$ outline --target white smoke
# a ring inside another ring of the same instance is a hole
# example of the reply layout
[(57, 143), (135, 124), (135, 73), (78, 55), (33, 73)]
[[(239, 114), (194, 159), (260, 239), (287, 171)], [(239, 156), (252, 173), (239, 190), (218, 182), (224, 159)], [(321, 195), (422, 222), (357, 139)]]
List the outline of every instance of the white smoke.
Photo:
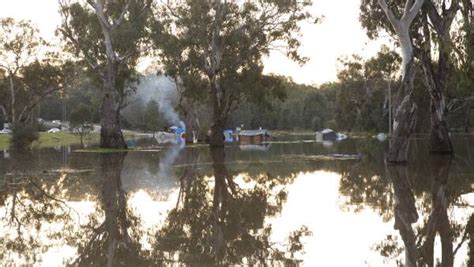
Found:
[(162, 114), (165, 120), (169, 123), (180, 127), (185, 128), (185, 124), (181, 120), (176, 112), (173, 105), (177, 102), (179, 97), (177, 92), (175, 83), (167, 77), (163, 76), (150, 75), (142, 79), (141, 79), (137, 89), (136, 97), (141, 99), (145, 103), (151, 100), (157, 101), (159, 108), (160, 113)]
[[(145, 103), (151, 100), (155, 100), (158, 104), (160, 113), (161, 113), (166, 121), (171, 124), (185, 129), (185, 125), (178, 115), (174, 108), (179, 98), (175, 83), (167, 77), (163, 76), (150, 75), (142, 79), (138, 85), (136, 97), (140, 98)], [(184, 147), (185, 143), (183, 142), (177, 144), (169, 147), (160, 159), (158, 177), (160, 179), (169, 179), (171, 176), (172, 165), (178, 157), (179, 153)]]

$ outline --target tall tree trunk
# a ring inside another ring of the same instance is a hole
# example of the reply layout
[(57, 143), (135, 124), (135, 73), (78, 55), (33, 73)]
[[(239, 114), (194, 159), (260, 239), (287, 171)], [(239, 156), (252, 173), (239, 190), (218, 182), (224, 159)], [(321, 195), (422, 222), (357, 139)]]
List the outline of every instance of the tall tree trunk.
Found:
[(9, 74), (9, 83), (11, 98), (11, 121), (12, 125), (15, 125), (16, 123), (16, 109), (15, 104), (16, 106), (16, 100), (14, 84), (13, 77), (14, 74), (11, 71)]
[(105, 148), (128, 148), (123, 137), (120, 124), (120, 106), (121, 100), (116, 87), (116, 79), (118, 64), (112, 41), (112, 28), (104, 14), (104, 4), (102, 1), (98, 1), (95, 5), (96, 13), (101, 26), (104, 38), (104, 42), (107, 58), (107, 62), (105, 74), (103, 78), (104, 86), (103, 101), (101, 111), (101, 124), (100, 147)]
[(446, 95), (445, 97), (448, 72), (448, 60), (449, 56), (448, 52), (449, 40), (449, 29), (448, 29), (440, 39), (439, 46), (439, 53), (437, 82), (434, 83), (435, 86), (430, 88), (431, 103), (430, 104), (430, 113), (431, 129), (430, 140), (431, 146), (430, 151), (436, 153), (453, 153), (453, 148), (450, 136), (449, 135), (449, 129), (446, 117)]
[(101, 124), (100, 147), (105, 148), (128, 148), (123, 137), (120, 124), (120, 109), (121, 97), (116, 87), (116, 78), (118, 65), (117, 54), (114, 50), (113, 46), (112, 35), (114, 27), (119, 25), (111, 25), (104, 13), (104, 0), (98, 0), (95, 2), (89, 2), (94, 9), (100, 24), (104, 38), (104, 43), (107, 59), (105, 73), (103, 73), (103, 97), (101, 111)]
[(224, 136), (223, 131), (224, 133), (225, 122), (221, 117), (221, 116), (218, 112), (214, 112), (213, 121), (211, 126), (210, 145), (212, 147), (224, 147)]
[(225, 48), (220, 35), (222, 25), (224, 20), (226, 5), (226, 1), (222, 2), (220, 0), (216, 2), (215, 17), (211, 39), (211, 44), (209, 56), (206, 60), (206, 68), (210, 84), (210, 96), (213, 109), (213, 118), (211, 127), (210, 146), (213, 147), (224, 147), (224, 136), (223, 132), (227, 116), (226, 111), (225, 90), (219, 85), (219, 74), (222, 55)]
[(407, 163), (409, 144), (409, 139), (414, 129), (415, 121), (416, 105), (413, 100), (413, 84), (416, 72), (414, 63), (413, 48), (410, 32), (410, 26), (420, 10), (423, 4), (424, 0), (406, 0), (404, 11), (401, 17), (397, 18), (394, 13), (385, 0), (378, 0), (379, 5), (383, 10), (396, 33), (400, 43), (402, 58), (402, 82), (397, 94), (395, 105), (395, 109), (393, 125), (393, 135), (391, 139), (387, 161), (393, 163)]
[(413, 57), (404, 67), (406, 72), (398, 91), (395, 103), (396, 108), (394, 113), (392, 135), (390, 142), (390, 146), (387, 161), (391, 163), (406, 163), (408, 158), (409, 143), (409, 139), (414, 129), (416, 118), (416, 113), (417, 107), (413, 100), (413, 84), (416, 72), (413, 60)]
[[(431, 0), (426, 0), (422, 13), (423, 29), (423, 47), (421, 55), (426, 82), (430, 95), (430, 120), (431, 124), (430, 135), (430, 152), (435, 153), (453, 153), (453, 147), (449, 133), (449, 129), (446, 117), (446, 97), (445, 97), (449, 64), (449, 55), (451, 38), (449, 33), (454, 18), (459, 6), (459, 0), (455, 0), (451, 1), (451, 7), (446, 11), (444, 1), (441, 15), (439, 14)], [(437, 64), (436, 69), (431, 58), (432, 50), (432, 40), (428, 20), (428, 15), (429, 17), (437, 36), (439, 58)]]
[(430, 108), (430, 120), (431, 124), (430, 135), (430, 152), (435, 153), (453, 153), (453, 148), (450, 136), (449, 135), (449, 129), (445, 114), (446, 98), (444, 93), (442, 89), (438, 86), (430, 86), (429, 90), (431, 95)]
[(122, 134), (120, 123), (120, 109), (119, 102), (116, 89), (114, 85), (114, 79), (109, 77), (107, 77), (105, 82), (103, 98), (101, 112), (101, 124), (100, 143), (100, 147), (105, 148), (128, 148)]
[(210, 90), (212, 106), (213, 106), (213, 113), (211, 129), (210, 138), (210, 147), (224, 147), (224, 135), (223, 133), (226, 121), (226, 117), (225, 106), (223, 102), (223, 93), (217, 81), (217, 79), (215, 76), (210, 79), (211, 83), (211, 90)]

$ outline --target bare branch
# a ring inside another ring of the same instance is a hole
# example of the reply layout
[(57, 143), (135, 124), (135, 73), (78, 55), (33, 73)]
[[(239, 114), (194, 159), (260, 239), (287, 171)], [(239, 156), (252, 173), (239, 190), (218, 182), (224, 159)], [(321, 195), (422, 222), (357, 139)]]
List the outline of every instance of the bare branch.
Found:
[(378, 0), (378, 2), (380, 6), (386, 15), (389, 21), (392, 25), (396, 31), (399, 27), (399, 21), (395, 16), (393, 12), (388, 6), (386, 0)]
[(406, 0), (405, 6), (404, 8), (404, 12), (403, 16), (406, 16), (409, 12), (411, 8), (413, 5), (413, 0)]
[(114, 22), (112, 27), (115, 28), (119, 26), (121, 24), (125, 17), (125, 15), (129, 8), (131, 1), (132, 0), (128, 0), (126, 3), (124, 8), (121, 13), (120, 17), (116, 20)]
[[(95, 12), (102, 26), (109, 30), (113, 27), (112, 26), (108, 20), (104, 12), (104, 7), (103, 0), (97, 0), (97, 1), (93, 7), (95, 7)], [(92, 0), (88, 0), (89, 4)]]
[[(416, 0), (412, 7), (408, 13), (402, 17), (402, 21), (406, 22), (409, 26), (410, 25), (420, 10), (424, 2), (424, 0)], [(409, 1), (411, 0), (407, 0)]]
[(443, 21), (441, 17), (437, 11), (436, 8), (431, 0), (427, 0), (425, 4), (425, 9), (427, 12), (431, 22), (433, 25), (435, 30), (439, 35), (440, 30), (442, 27)]
[(53, 87), (43, 93), (37, 96), (36, 100), (28, 102), (30, 103), (24, 107), (22, 111), (18, 117), (18, 121), (21, 121), (25, 116), (28, 113), (36, 107), (43, 99), (45, 97), (51, 94), (52, 93), (57, 91), (63, 88), (64, 87)]

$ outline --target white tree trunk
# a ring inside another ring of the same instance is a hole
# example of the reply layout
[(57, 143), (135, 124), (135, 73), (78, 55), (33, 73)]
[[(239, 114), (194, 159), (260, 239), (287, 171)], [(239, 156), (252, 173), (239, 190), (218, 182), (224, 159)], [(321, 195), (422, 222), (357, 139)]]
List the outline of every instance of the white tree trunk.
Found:
[(14, 74), (10, 72), (9, 75), (9, 84), (11, 96), (11, 121), (12, 125), (15, 125), (16, 123), (16, 111), (15, 104), (16, 106), (15, 91), (13, 77)]
[(422, 7), (424, 0), (406, 0), (404, 12), (401, 18), (397, 18), (385, 0), (378, 0), (378, 2), (394, 29), (400, 44), (402, 60), (401, 75), (402, 82), (397, 94), (395, 102), (395, 110), (393, 126), (393, 135), (391, 139), (387, 161), (394, 163), (403, 163), (407, 162), (409, 145), (409, 139), (414, 129), (415, 121), (416, 105), (413, 101), (413, 83), (415, 76), (415, 70), (413, 52), (413, 47), (409, 30), (414, 19)]

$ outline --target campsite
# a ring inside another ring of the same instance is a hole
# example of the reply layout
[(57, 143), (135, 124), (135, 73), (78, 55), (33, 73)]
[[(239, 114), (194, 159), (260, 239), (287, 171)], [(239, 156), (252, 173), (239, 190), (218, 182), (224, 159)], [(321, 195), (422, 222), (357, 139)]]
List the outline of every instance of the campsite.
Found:
[(111, 266), (116, 267), (155, 266), (362, 266), (417, 266), (474, 267), (474, 9), (472, 0), (304, 0), (298, 1), (276, 0), (5, 0), (0, 7), (0, 266)]

